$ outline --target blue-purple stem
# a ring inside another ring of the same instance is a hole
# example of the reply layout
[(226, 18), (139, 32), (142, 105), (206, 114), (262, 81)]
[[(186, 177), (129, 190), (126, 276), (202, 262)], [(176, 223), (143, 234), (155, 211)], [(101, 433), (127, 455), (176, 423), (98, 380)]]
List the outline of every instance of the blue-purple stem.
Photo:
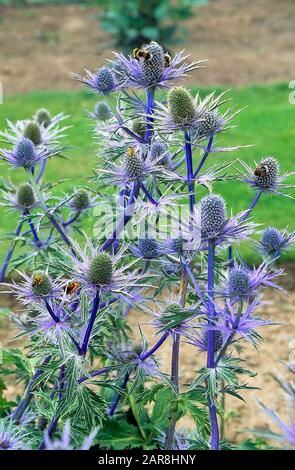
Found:
[[(23, 397), (14, 411), (11, 416), (12, 421), (18, 421), (22, 418), (23, 414), (29, 405), (33, 397), (33, 393), (32, 393), (34, 385), (38, 378), (42, 375), (43, 371), (43, 369), (37, 369), (27, 386), (25, 393)], [(49, 356), (43, 361), (42, 366), (46, 365), (50, 360), (52, 356)]]
[(254, 208), (259, 200), (262, 194), (262, 191), (260, 190), (258, 191), (257, 191), (249, 207), (245, 212), (241, 220), (244, 221), (248, 218)]
[[(131, 219), (132, 215), (130, 214), (126, 214), (125, 210), (124, 213), (120, 219), (110, 238), (105, 241), (100, 250), (101, 251), (105, 251), (116, 241), (130, 219)], [(135, 201), (138, 195), (140, 186), (139, 187), (139, 183), (135, 182), (132, 189), (129, 200), (128, 201), (127, 208), (129, 208)]]
[(191, 141), (189, 131), (185, 131), (184, 137), (185, 141), (185, 154), (186, 160), (187, 176), (187, 180), (188, 190), (190, 194), (189, 195), (190, 212), (193, 213), (194, 209), (195, 201), (194, 187), (193, 170), (192, 152)]
[(205, 150), (204, 154), (198, 166), (193, 175), (194, 178), (198, 175), (204, 164), (211, 151), (212, 146), (214, 137), (214, 133), (211, 133), (209, 138), (208, 141), (207, 146)]
[(81, 213), (82, 212), (78, 210), (73, 216), (63, 223), (63, 226), (66, 227), (70, 225), (76, 221), (79, 217)]
[[(208, 246), (208, 302), (209, 318), (208, 322), (211, 327), (214, 323), (215, 316), (214, 295), (214, 267), (215, 245), (215, 241), (210, 239)], [(217, 417), (217, 412), (216, 407), (211, 397), (208, 395), (208, 404), (211, 427), (211, 450), (219, 450), (219, 433)], [(207, 364), (207, 368), (215, 368), (214, 347), (215, 337), (215, 333), (213, 329), (209, 329), (208, 334), (208, 341)]]
[(92, 309), (89, 322), (82, 342), (81, 349), (82, 354), (85, 355), (87, 351), (90, 338), (91, 334), (94, 324), (99, 307), (100, 299), (100, 291), (98, 290), (94, 298), (93, 303)]
[(147, 198), (153, 205), (157, 206), (158, 204), (158, 203), (153, 197), (148, 190), (142, 181), (140, 181), (139, 184), (141, 189)]
[[(154, 346), (149, 350), (145, 352), (140, 354), (139, 359), (140, 361), (144, 361), (154, 354), (161, 346), (165, 341), (169, 335), (169, 333), (165, 332)], [(121, 393), (119, 393), (117, 397), (114, 393), (109, 411), (109, 416), (113, 416), (121, 397)], [(127, 372), (124, 378), (121, 387), (122, 391), (123, 390), (125, 389), (129, 380), (129, 372)]]
[(150, 142), (152, 136), (153, 130), (153, 123), (154, 119), (153, 119), (152, 115), (154, 111), (154, 103), (155, 89), (156, 88), (152, 87), (146, 90), (146, 129), (144, 141), (147, 143)]
[[(14, 239), (11, 243), (10, 247), (7, 253), (1, 269), (0, 276), (0, 282), (3, 282), (5, 278), (6, 271), (9, 264), (14, 251), (15, 246), (17, 241)], [(20, 234), (24, 221), (25, 210), (22, 214), (20, 221), (16, 229), (15, 234), (15, 238), (17, 238)]]

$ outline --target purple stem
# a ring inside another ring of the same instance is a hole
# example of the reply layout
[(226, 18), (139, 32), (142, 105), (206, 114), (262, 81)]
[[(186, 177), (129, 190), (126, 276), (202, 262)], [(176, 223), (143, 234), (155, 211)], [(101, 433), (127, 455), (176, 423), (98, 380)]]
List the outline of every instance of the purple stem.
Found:
[[(214, 267), (215, 245), (215, 241), (210, 239), (208, 246), (208, 301), (209, 319), (208, 321), (209, 325), (214, 324), (215, 313), (214, 300)], [(219, 450), (219, 433), (216, 407), (212, 400), (210, 396), (208, 396), (208, 402), (209, 412), (211, 427), (211, 450)], [(215, 368), (214, 350), (214, 346), (215, 334), (214, 330), (209, 329), (208, 334), (208, 341), (207, 364), (207, 368)]]
[(184, 264), (185, 271), (186, 271), (195, 289), (203, 304), (207, 309), (207, 303), (203, 294), (201, 291), (199, 286), (188, 264)]
[[(16, 240), (14, 239), (11, 243), (10, 247), (7, 253), (1, 269), (0, 276), (0, 282), (3, 282), (5, 277), (6, 271), (12, 256), (14, 249), (16, 245)], [(15, 238), (17, 238), (20, 234), (24, 222), (25, 210), (22, 214), (20, 221), (16, 229), (15, 234)]]
[[(43, 371), (42, 369), (38, 369), (33, 376), (29, 382), (24, 395), (17, 407), (14, 411), (11, 416), (12, 421), (19, 421), (21, 418), (24, 412), (30, 403), (33, 397), (33, 393), (32, 392), (34, 385), (36, 381), (41, 375)], [(49, 356), (43, 361), (42, 366), (47, 364), (50, 360), (52, 356)]]
[(42, 161), (41, 167), (38, 176), (37, 174), (36, 183), (38, 184), (41, 178), (42, 177), (45, 170), (47, 159), (46, 159)]
[(76, 214), (62, 224), (64, 225), (62, 226), (66, 227), (70, 225), (77, 220), (81, 213), (81, 211), (77, 211)]
[[(105, 251), (115, 242), (126, 225), (133, 215), (126, 214), (125, 210), (124, 212), (112, 234), (111, 238), (107, 239), (102, 246), (100, 250), (101, 251)], [(136, 181), (133, 186), (127, 206), (128, 209), (135, 201), (138, 195), (139, 191), (139, 185)]]
[[(169, 335), (169, 333), (165, 332), (154, 346), (149, 350), (143, 353), (143, 352), (139, 355), (139, 359), (140, 361), (144, 361), (154, 354), (160, 347), (165, 341)], [(121, 397), (121, 393), (119, 393), (116, 399), (113, 395), (111, 406), (109, 410), (109, 416), (113, 416)], [(124, 378), (123, 382), (120, 389), (124, 390), (128, 382), (129, 378), (129, 372), (127, 372)]]
[(151, 88), (147, 88), (146, 93), (146, 129), (144, 141), (147, 143), (150, 142), (152, 136), (153, 128), (153, 122), (154, 120), (152, 116), (154, 109), (154, 101), (155, 89), (156, 88), (152, 87)]
[(214, 133), (211, 133), (203, 156), (198, 166), (193, 175), (194, 179), (197, 176), (204, 164), (211, 150), (214, 137)]
[(88, 346), (92, 330), (95, 320), (99, 308), (100, 298), (100, 291), (98, 290), (93, 301), (93, 304), (89, 322), (82, 342), (81, 349), (82, 354), (85, 355), (87, 351)]
[(60, 320), (55, 314), (53, 310), (47, 301), (45, 301), (45, 305), (48, 312), (54, 321), (55, 323), (59, 323), (60, 321)]
[(28, 222), (30, 227), (30, 230), (33, 236), (35, 244), (39, 249), (42, 245), (42, 244), (41, 240), (40, 240), (33, 222), (31, 218), (30, 213), (28, 210), (25, 214), (29, 216)]
[(191, 145), (191, 141), (189, 131), (185, 131), (185, 136), (184, 134), (185, 142), (185, 152), (186, 160), (187, 174), (187, 178), (188, 190), (190, 194), (189, 196), (190, 206), (190, 211), (192, 214), (194, 210), (195, 200), (194, 187), (193, 172), (192, 151)]
[(142, 181), (140, 181), (139, 184), (141, 189), (151, 203), (156, 206), (158, 205), (158, 203), (152, 196)]
[(262, 191), (260, 190), (258, 191), (257, 191), (249, 207), (246, 211), (241, 220), (244, 221), (248, 218), (250, 214), (259, 200), (262, 194)]

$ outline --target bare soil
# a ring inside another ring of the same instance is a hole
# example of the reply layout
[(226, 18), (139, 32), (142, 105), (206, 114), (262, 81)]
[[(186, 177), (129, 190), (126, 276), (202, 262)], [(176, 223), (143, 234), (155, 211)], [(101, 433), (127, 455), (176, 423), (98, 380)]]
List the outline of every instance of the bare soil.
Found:
[[(197, 15), (189, 20), (185, 25), (189, 32), (189, 41), (184, 47), (196, 59), (208, 59), (208, 65), (205, 69), (194, 72), (188, 83), (205, 85), (220, 84), (238, 85), (256, 82), (268, 83), (294, 80), (294, 38), (295, 2), (291, 0), (210, 0), (209, 5), (198, 8)], [(106, 59), (112, 56), (112, 45), (110, 37), (99, 27), (96, 8), (70, 5), (64, 6), (29, 7), (20, 8), (0, 7), (0, 80), (4, 83), (4, 93), (22, 93), (34, 90), (51, 89), (77, 89), (77, 84), (70, 79), (69, 71), (80, 72), (85, 68), (93, 69), (104, 64)], [(183, 47), (178, 45), (175, 50)]]

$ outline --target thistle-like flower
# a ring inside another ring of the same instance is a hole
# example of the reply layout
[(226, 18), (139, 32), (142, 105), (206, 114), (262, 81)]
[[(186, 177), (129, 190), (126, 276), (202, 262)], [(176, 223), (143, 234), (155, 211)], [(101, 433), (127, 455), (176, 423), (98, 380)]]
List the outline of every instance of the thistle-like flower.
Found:
[(31, 140), (26, 137), (22, 137), (21, 139), (17, 141), (17, 142), (12, 150), (2, 149), (2, 159), (6, 161), (16, 168), (22, 167), (27, 170), (31, 170), (33, 168), (39, 163), (44, 160), (45, 160), (59, 152), (56, 148), (55, 150), (41, 146), (42, 147), (36, 147)]
[(26, 442), (28, 437), (26, 432), (19, 426), (15, 426), (12, 421), (8, 418), (4, 418), (0, 420), (0, 450), (30, 450)]
[(62, 282), (60, 280), (51, 278), (47, 271), (36, 271), (30, 276), (24, 273), (17, 271), (23, 280), (19, 283), (13, 280), (11, 284), (2, 284), (8, 287), (10, 291), (14, 293), (19, 301), (25, 305), (29, 305), (33, 303), (42, 303), (57, 299), (62, 299), (65, 297), (62, 286)]
[(265, 262), (261, 263), (258, 267), (249, 268), (245, 263), (239, 265), (236, 260), (233, 267), (228, 272), (224, 287), (222, 291), (225, 296), (227, 296), (233, 300), (247, 299), (251, 298), (256, 294), (258, 289), (265, 287), (271, 287), (283, 291), (283, 289), (274, 282), (274, 279), (282, 275), (283, 275), (283, 269), (270, 269), (269, 265)]
[(246, 175), (242, 174), (241, 177), (242, 180), (247, 183), (253, 188), (259, 191), (273, 193), (283, 196), (292, 197), (285, 193), (285, 190), (292, 188), (294, 188), (294, 185), (288, 185), (283, 182), (290, 176), (294, 174), (294, 172), (281, 175), (280, 172), (280, 166), (278, 160), (273, 157), (269, 156), (261, 160), (254, 170), (249, 167), (245, 162), (241, 162), (246, 171)]
[(89, 117), (95, 120), (102, 121), (106, 122), (107, 121), (111, 118), (113, 113), (112, 112), (110, 107), (107, 103), (103, 101), (99, 101), (95, 106), (93, 112), (88, 112), (88, 117)]
[(129, 56), (127, 57), (120, 53), (115, 53), (115, 59), (113, 62), (113, 68), (114, 72), (120, 81), (125, 81), (125, 87), (141, 87), (146, 88), (153, 87), (168, 88), (175, 80), (183, 78), (191, 71), (202, 66), (205, 61), (197, 61), (190, 64), (186, 63), (188, 56), (184, 56), (183, 51), (175, 55), (175, 58), (170, 58), (168, 54), (165, 54), (163, 48), (154, 41), (135, 51), (133, 57)]
[(152, 158), (158, 161), (159, 165), (161, 165), (167, 168), (171, 168), (172, 166), (172, 162), (171, 155), (169, 151), (168, 147), (165, 143), (158, 141), (153, 141), (150, 148), (150, 153)]
[(136, 181), (141, 181), (150, 176), (156, 176), (163, 179), (173, 180), (174, 179), (179, 179), (178, 175), (172, 172), (160, 164), (160, 160), (162, 159), (162, 155), (154, 159), (150, 153), (146, 156), (140, 151), (136, 151), (135, 147), (130, 147), (122, 158), (120, 163), (110, 162), (107, 167), (99, 170), (101, 172), (100, 177), (114, 184), (121, 186), (125, 186), (129, 183)]
[(137, 287), (143, 286), (142, 282), (145, 276), (140, 274), (138, 268), (134, 271), (130, 270), (136, 262), (136, 260), (124, 265), (122, 263), (126, 251), (126, 247), (121, 248), (114, 256), (104, 252), (100, 252), (98, 248), (93, 245), (89, 238), (86, 237), (86, 244), (83, 250), (78, 243), (72, 240), (73, 247), (77, 255), (77, 257), (70, 252), (65, 252), (69, 259), (67, 275), (71, 281), (78, 282), (80, 285), (81, 292), (89, 292), (90, 294), (99, 290), (104, 293), (112, 292), (116, 294), (123, 294), (132, 297), (131, 290)]
[(242, 212), (230, 218), (226, 218), (226, 207), (224, 199), (220, 196), (216, 194), (211, 194), (204, 197), (200, 202), (201, 224), (201, 234), (203, 242), (214, 239), (217, 245), (230, 242), (230, 240), (235, 241), (247, 238), (251, 233), (255, 225), (253, 223), (245, 221), (243, 217), (246, 212)]
[[(28, 183), (24, 183), (18, 187), (12, 185), (11, 190), (3, 190), (1, 193), (1, 198), (3, 201), (1, 205), (15, 210), (19, 210), (24, 211), (33, 209), (39, 206), (39, 201), (34, 192), (32, 186)], [(47, 199), (47, 194), (44, 198)]]
[(165, 246), (158, 241), (152, 238), (148, 238), (147, 237), (139, 239), (138, 246), (134, 245), (131, 246), (130, 249), (133, 255), (137, 257), (142, 258), (148, 260), (156, 259), (163, 255), (166, 251)]
[(287, 229), (280, 231), (274, 227), (267, 227), (264, 231), (260, 240), (258, 244), (258, 248), (261, 253), (274, 259), (279, 257), (281, 253), (284, 249), (288, 249), (295, 241), (295, 232), (287, 233)]
[[(215, 329), (215, 335), (217, 331), (222, 332), (224, 339), (224, 344), (230, 338), (233, 332), (238, 336), (241, 336), (252, 345), (256, 346), (260, 338), (260, 336), (256, 329), (262, 326), (267, 326), (273, 323), (269, 320), (265, 319), (255, 312), (259, 308), (264, 304), (257, 297), (253, 302), (245, 305), (242, 312), (238, 313), (239, 306), (237, 304), (233, 304), (229, 299), (226, 300), (226, 304), (223, 308), (216, 304), (215, 308), (217, 316), (215, 326), (211, 329)], [(239, 314), (238, 320), (236, 319)]]
[(96, 197), (92, 197), (89, 192), (83, 189), (77, 189), (74, 196), (69, 202), (69, 207), (74, 211), (83, 211), (95, 206), (96, 201)]
[(226, 100), (222, 100), (223, 94), (216, 97), (212, 94), (207, 95), (202, 101), (198, 93), (194, 98), (186, 88), (177, 86), (169, 90), (168, 95), (168, 104), (158, 103), (154, 114), (155, 122), (155, 127), (164, 132), (169, 133), (186, 130), (191, 132), (193, 138), (200, 140), (204, 137), (208, 137), (208, 130), (210, 127), (210, 132), (218, 132), (224, 129), (230, 120), (235, 114), (230, 115), (230, 110), (222, 116), (218, 114), (217, 110)]
[[(187, 342), (192, 345), (197, 347), (198, 348), (200, 352), (207, 352), (208, 350), (208, 339), (209, 335), (208, 334), (210, 326), (209, 328), (204, 328), (204, 331), (201, 333), (194, 331), (192, 335), (188, 338)], [(222, 332), (217, 330), (214, 335), (214, 350), (215, 352), (220, 351), (224, 343), (224, 338)]]
[[(60, 127), (57, 125), (68, 117), (63, 112), (49, 119), (50, 114), (46, 110), (39, 110), (31, 120), (20, 120), (15, 123), (7, 120), (7, 130), (3, 132), (0, 132), (0, 136), (3, 141), (10, 144), (15, 145), (24, 137), (31, 140), (36, 147), (43, 146), (51, 146), (54, 150), (57, 145), (61, 151), (60, 140), (65, 136), (65, 132), (70, 126), (64, 126)], [(46, 120), (45, 111), (49, 114)]]
[(98, 94), (104, 95), (106, 96), (113, 92), (117, 91), (123, 87), (123, 79), (119, 80), (113, 69), (105, 66), (93, 72), (90, 71), (85, 69), (86, 75), (84, 78), (76, 74), (72, 74), (73, 78), (79, 81), (83, 84), (87, 86), (90, 90)]

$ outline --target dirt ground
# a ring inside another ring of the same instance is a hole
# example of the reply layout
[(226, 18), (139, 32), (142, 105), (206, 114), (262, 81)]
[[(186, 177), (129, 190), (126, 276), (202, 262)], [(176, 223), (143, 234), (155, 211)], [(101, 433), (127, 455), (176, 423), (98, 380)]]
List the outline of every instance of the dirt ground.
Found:
[[(231, 416), (225, 427), (225, 435), (233, 442), (238, 442), (252, 434), (247, 433), (246, 429), (260, 428), (269, 426), (273, 431), (277, 431), (259, 407), (258, 398), (266, 405), (276, 408), (282, 417), (288, 420), (288, 413), (279, 387), (270, 374), (277, 371), (285, 373), (281, 361), (294, 360), (295, 344), (294, 332), (295, 328), (295, 264), (287, 264), (284, 269), (286, 274), (282, 280), (281, 284), (288, 292), (288, 296), (272, 291), (265, 291), (265, 300), (271, 302), (261, 310), (263, 316), (281, 324), (266, 327), (260, 330), (264, 340), (260, 344), (258, 351), (244, 343), (245, 347), (242, 356), (245, 361), (245, 367), (257, 372), (257, 377), (248, 380), (248, 385), (261, 388), (257, 390), (243, 391), (245, 403), (229, 396), (226, 399), (226, 413)], [(195, 377), (197, 370), (204, 365), (205, 356), (189, 345), (182, 343), (180, 354), (180, 379), (182, 384), (190, 383)], [(156, 341), (154, 330), (148, 323), (149, 319), (145, 315), (132, 311), (129, 315), (129, 322), (135, 338), (139, 337), (138, 325), (140, 324), (149, 341), (151, 347)], [(167, 340), (156, 355), (163, 372), (170, 373), (171, 342)], [(16, 333), (9, 321), (2, 321), (0, 327), (0, 344), (12, 347), (18, 344), (8, 340)], [(0, 307), (8, 307), (16, 309), (15, 301), (11, 296), (4, 295), (0, 296)], [(6, 393), (9, 398), (13, 399), (17, 393), (21, 393), (21, 389), (10, 382)], [(193, 427), (191, 419), (186, 418), (180, 421), (180, 426)]]
[[(196, 59), (208, 59), (208, 68), (194, 72), (188, 83), (205, 85), (220, 84), (238, 85), (255, 82), (267, 83), (294, 80), (294, 38), (295, 2), (291, 0), (210, 0), (209, 4), (198, 9), (198, 14), (185, 24), (189, 32), (189, 42), (184, 46)], [(104, 64), (106, 58), (111, 56), (112, 45), (109, 37), (99, 27), (96, 8), (70, 6), (27, 7), (20, 9), (0, 6), (0, 79), (4, 85), (4, 93), (21, 93), (39, 89), (76, 89), (78, 84), (70, 79), (69, 71), (82, 72), (83, 68), (93, 69)], [(183, 47), (178, 45), (175, 50)]]

